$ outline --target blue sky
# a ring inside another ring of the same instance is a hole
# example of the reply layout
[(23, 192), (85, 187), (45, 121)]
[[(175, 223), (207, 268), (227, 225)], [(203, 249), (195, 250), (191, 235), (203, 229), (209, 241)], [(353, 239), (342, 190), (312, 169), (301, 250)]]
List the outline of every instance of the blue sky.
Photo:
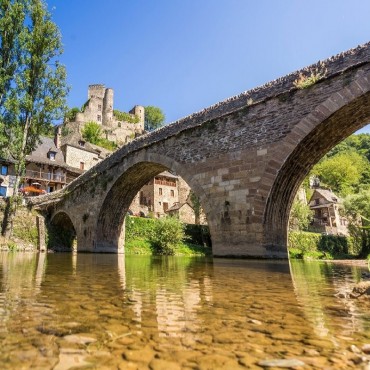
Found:
[(61, 31), (64, 48), (62, 62), (67, 66), (68, 82), (71, 87), (68, 103), (70, 107), (81, 106), (87, 98), (87, 85), (95, 83), (102, 83), (115, 90), (115, 109), (127, 111), (137, 104), (159, 106), (164, 112), (168, 123), (247, 90), (358, 45), (370, 41), (370, 1), (362, 0), (213, 0), (47, 0), (54, 19)]

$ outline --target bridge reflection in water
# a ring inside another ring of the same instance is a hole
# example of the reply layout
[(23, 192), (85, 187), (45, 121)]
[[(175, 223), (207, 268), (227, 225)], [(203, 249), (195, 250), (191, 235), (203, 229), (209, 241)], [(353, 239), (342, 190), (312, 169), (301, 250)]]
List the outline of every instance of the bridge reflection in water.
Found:
[(351, 343), (360, 346), (369, 341), (370, 326), (369, 307), (367, 303), (336, 298), (335, 294), (351, 285), (361, 273), (361, 269), (314, 263), (231, 260), (176, 257), (159, 258), (149, 257), (125, 257), (114, 255), (78, 254), (40, 254), (2, 253), (0, 257), (1, 286), (0, 299), (0, 361), (5, 369), (35, 365), (39, 368), (67, 369), (72, 366), (86, 365), (123, 367), (134, 364), (140, 368), (158, 360), (170, 366), (175, 362), (184, 367), (205, 366), (232, 368), (251, 366), (266, 358), (299, 358), (313, 368), (350, 368), (354, 366), (349, 359), (352, 354), (346, 351)]

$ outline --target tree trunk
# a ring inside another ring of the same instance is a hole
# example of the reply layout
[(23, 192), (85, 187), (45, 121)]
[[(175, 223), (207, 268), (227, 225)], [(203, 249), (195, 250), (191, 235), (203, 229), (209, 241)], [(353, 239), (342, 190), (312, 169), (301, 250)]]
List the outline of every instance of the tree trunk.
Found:
[(21, 148), (16, 166), (16, 176), (13, 191), (13, 195), (8, 198), (4, 214), (2, 225), (2, 234), (7, 240), (11, 237), (13, 230), (13, 222), (16, 215), (17, 209), (20, 202), (20, 199), (18, 194), (18, 190), (21, 178), (23, 174), (23, 170), (25, 165), (25, 153), (29, 129), (31, 122), (30, 116), (26, 116), (26, 122), (24, 128)]

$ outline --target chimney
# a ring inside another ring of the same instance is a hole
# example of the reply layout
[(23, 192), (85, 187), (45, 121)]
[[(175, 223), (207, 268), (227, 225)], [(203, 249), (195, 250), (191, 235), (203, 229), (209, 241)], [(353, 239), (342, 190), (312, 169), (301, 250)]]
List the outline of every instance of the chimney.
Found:
[(54, 142), (57, 149), (59, 149), (61, 145), (61, 126), (58, 126), (56, 129), (55, 133)]

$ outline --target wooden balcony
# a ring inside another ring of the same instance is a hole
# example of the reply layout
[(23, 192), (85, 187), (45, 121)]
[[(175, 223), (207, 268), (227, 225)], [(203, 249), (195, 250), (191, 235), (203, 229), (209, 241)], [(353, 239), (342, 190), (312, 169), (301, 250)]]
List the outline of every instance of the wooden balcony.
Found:
[(67, 183), (67, 179), (65, 174), (47, 172), (35, 171), (30, 170), (26, 170), (25, 176), (23, 176), (27, 179), (29, 179), (46, 182), (50, 183), (51, 182), (64, 184)]
[(157, 179), (155, 179), (155, 184), (169, 186), (176, 187), (176, 182), (169, 181)]

